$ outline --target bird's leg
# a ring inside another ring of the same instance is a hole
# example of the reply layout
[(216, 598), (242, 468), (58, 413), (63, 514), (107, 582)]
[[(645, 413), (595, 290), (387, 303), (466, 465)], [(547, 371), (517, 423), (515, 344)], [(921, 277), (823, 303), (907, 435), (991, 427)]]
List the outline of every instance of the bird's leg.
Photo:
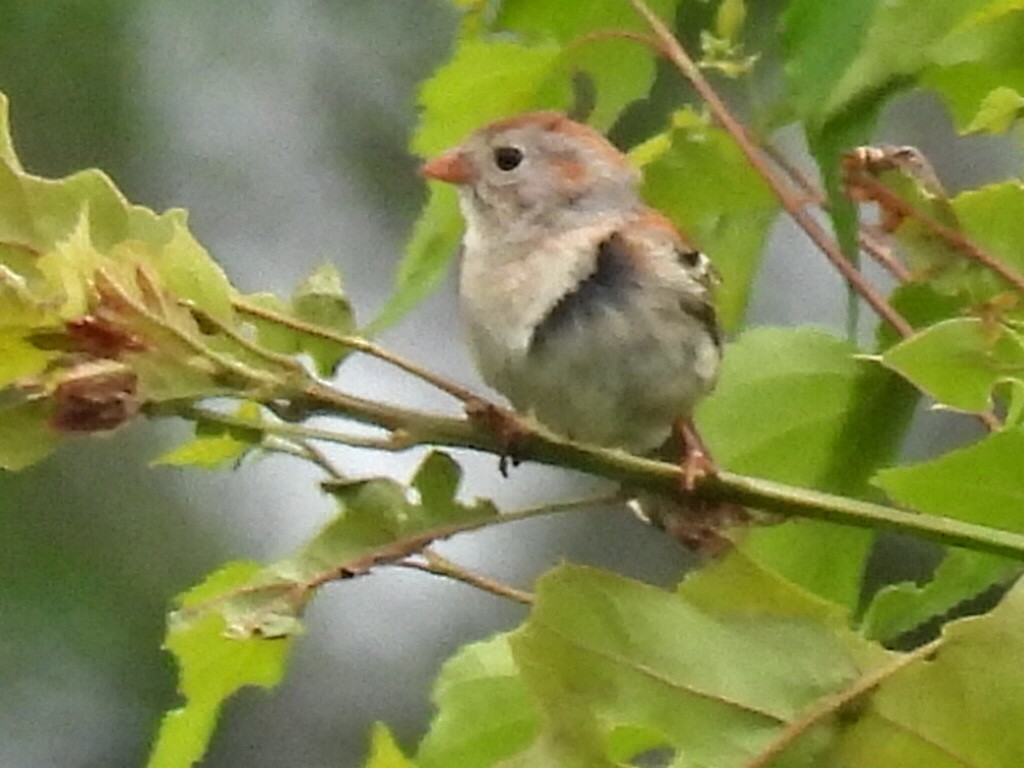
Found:
[(519, 415), (512, 411), (485, 400), (480, 399), (467, 402), (465, 410), (469, 419), (483, 425), (497, 438), (500, 450), (499, 469), (503, 477), (507, 477), (509, 465), (518, 466), (520, 460), (517, 454), (518, 447), (533, 431), (525, 424)]
[(679, 465), (682, 471), (681, 491), (685, 493), (693, 493), (699, 481), (708, 476), (717, 474), (717, 467), (713, 461), (708, 450), (698, 432), (690, 419), (678, 419), (673, 425), (673, 432), (680, 449)]

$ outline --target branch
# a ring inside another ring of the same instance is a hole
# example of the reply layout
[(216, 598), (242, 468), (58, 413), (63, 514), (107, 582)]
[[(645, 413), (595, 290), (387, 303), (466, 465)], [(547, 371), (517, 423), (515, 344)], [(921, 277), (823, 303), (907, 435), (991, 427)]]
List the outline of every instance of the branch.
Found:
[(233, 306), (241, 313), (262, 319), (304, 334), (336, 343), (349, 349), (363, 353), (387, 363), (407, 372), (466, 404), (475, 404), (481, 399), (467, 389), (456, 384), (413, 363), (366, 339), (338, 333), (268, 309), (236, 297), (232, 301)]
[[(491, 517), (483, 517), (436, 528), (382, 544), (361, 555), (328, 566), (301, 579), (279, 578), (252, 583), (233, 589), (204, 601), (183, 607), (177, 612), (182, 615), (199, 615), (224, 605), (234, 599), (262, 595), (278, 595), (288, 606), (290, 610), (298, 611), (305, 605), (313, 591), (331, 582), (364, 575), (377, 566), (393, 564), (425, 570), (462, 581), (506, 597), (511, 596), (500, 592), (519, 591), (467, 571), (433, 553), (434, 567), (424, 568), (407, 558), (422, 552), (433, 542), (493, 525), (515, 522), (590, 507), (596, 508), (609, 498), (605, 495), (533, 506)], [(246, 616), (245, 625), (259, 627), (264, 611), (276, 611), (279, 606), (272, 600), (263, 606), (255, 606), (252, 614)], [(482, 587), (485, 581), (494, 589)], [(518, 597), (522, 598), (528, 593), (521, 593)]]
[[(722, 471), (705, 479), (696, 490), (696, 497), (738, 504), (790, 517), (825, 520), (855, 527), (893, 530), (940, 543), (1024, 560), (1024, 535), (947, 518), (930, 516)], [(474, 419), (440, 416), (344, 394), (320, 382), (309, 384), (302, 393), (303, 407), (386, 429), (403, 437), (399, 440), (370, 441), (327, 430), (284, 424), (232, 423), (232, 417), (204, 410), (199, 415), (205, 419), (282, 436), (349, 444), (358, 439), (367, 448), (392, 451), (422, 445), (470, 449), (501, 456), (508, 452), (502, 438)], [(632, 489), (648, 490), (676, 497), (683, 477), (679, 465), (570, 441), (536, 426), (524, 431), (516, 440), (516, 458), (577, 470), (615, 480)], [(177, 412), (185, 418), (195, 418), (193, 406), (180, 406)], [(430, 536), (412, 549), (399, 553), (402, 557), (432, 541)], [(546, 506), (544, 514), (556, 511)]]
[(863, 188), (868, 188), (872, 199), (888, 210), (894, 211), (902, 216), (913, 218), (944, 240), (951, 246), (965, 255), (989, 269), (1018, 291), (1024, 294), (1024, 276), (988, 252), (961, 232), (940, 222), (915, 205), (899, 196), (879, 180), (868, 174), (861, 174), (857, 179), (857, 184)]
[(422, 550), (422, 560), (405, 559), (396, 563), (397, 566), (414, 569), (459, 581), (486, 592), (530, 606), (535, 601), (532, 593), (510, 586), (498, 581), (470, 571), (447, 559), (429, 547)]
[[(825, 211), (829, 211), (829, 203), (822, 191), (792, 162), (779, 149), (768, 142), (762, 141), (754, 135), (748, 134), (752, 142), (757, 142), (758, 147), (777, 165), (813, 204)], [(872, 235), (862, 223), (859, 227), (859, 241), (862, 249), (893, 276), (900, 283), (910, 282), (912, 276), (909, 270), (899, 261), (892, 256), (889, 248)]]
[(835, 240), (829, 237), (825, 229), (805, 210), (800, 195), (774, 173), (765, 157), (749, 139), (747, 130), (732, 114), (674, 35), (642, 0), (629, 0), (632, 5), (648, 24), (658, 39), (663, 55), (674, 64), (706, 103), (718, 121), (732, 137), (751, 165), (768, 184), (792, 219), (813, 241), (854, 290), (866, 301), (876, 313), (902, 336), (910, 336), (913, 332), (912, 327), (866, 280), (845, 257)]

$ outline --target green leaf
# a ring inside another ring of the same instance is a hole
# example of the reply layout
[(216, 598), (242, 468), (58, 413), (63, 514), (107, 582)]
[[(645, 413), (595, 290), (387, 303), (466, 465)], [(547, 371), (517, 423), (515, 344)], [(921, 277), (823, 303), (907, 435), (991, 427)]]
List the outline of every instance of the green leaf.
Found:
[(173, 213), (173, 235), (164, 248), (152, 258), (152, 263), (160, 275), (166, 287), (175, 298), (190, 301), (208, 314), (230, 326), (234, 319), (231, 303), (231, 286), (222, 268), (212, 260), (208, 252), (198, 242), (187, 228), (187, 215), (182, 210)]
[(737, 38), (743, 26), (747, 12), (744, 0), (721, 0), (715, 16), (715, 34), (719, 37), (726, 40), (733, 40)]
[(1005, 86), (999, 86), (988, 93), (982, 101), (976, 114), (966, 128), (966, 133), (977, 132), (1003, 133), (1024, 113), (1024, 97), (1016, 89)]
[[(582, 71), (592, 80), (595, 92), (590, 122), (600, 130), (608, 130), (628, 103), (646, 96), (654, 81), (655, 71), (654, 55), (647, 47), (634, 41), (609, 38), (584, 40), (585, 35), (609, 30), (643, 32), (648, 31), (643, 20), (628, 3), (617, 0), (591, 0), (585, 4), (551, 3), (544, 0), (507, 0), (502, 4), (495, 24), (497, 28), (518, 32), (529, 42), (538, 43), (553, 39), (562, 45), (562, 61), (558, 63), (569, 72)], [(654, 0), (647, 5), (671, 26), (678, 0)]]
[(994, 66), (985, 62), (968, 61), (941, 67), (932, 67), (924, 72), (921, 79), (922, 84), (939, 93), (952, 114), (957, 129), (962, 133), (979, 131), (988, 132), (1000, 132), (1006, 129), (1018, 113), (1019, 107), (1014, 107), (1013, 93), (1019, 95), (1024, 88), (1024, 65), (1013, 68), (1005, 66)]
[[(221, 394), (224, 390), (223, 365), (213, 362), (216, 338), (201, 333), (191, 307), (229, 327), (234, 323), (229, 284), (224, 274), (187, 230), (185, 212), (178, 210), (160, 214), (128, 202), (110, 180), (98, 170), (84, 171), (60, 180), (43, 179), (24, 172), (18, 164), (7, 131), (6, 104), (4, 100), (0, 166), (0, 329), (0, 382), (6, 402), (29, 393), (51, 417), (54, 428), (64, 431), (106, 431), (134, 417), (144, 403)], [(47, 432), (35, 417), (19, 423), (23, 409), (10, 412), (8, 422), (25, 430), (4, 435), (10, 443), (7, 466), (23, 465), (51, 451), (57, 432)]]
[[(778, 201), (762, 179), (751, 167), (735, 143), (724, 130), (711, 126), (691, 110), (682, 110), (674, 116), (668, 145), (654, 150), (649, 142), (640, 155), (656, 154), (644, 167), (643, 195), (648, 202), (666, 215), (711, 258), (723, 278), (718, 293), (718, 306), (723, 326), (730, 331), (740, 328), (746, 308), (750, 286), (758, 267), (768, 231), (779, 210)], [(693, 184), (692, 179), (701, 179), (701, 184)]]
[[(840, 156), (853, 147), (866, 142), (874, 129), (886, 92), (879, 89), (850, 109), (827, 109), (829, 99), (857, 60), (874, 28), (876, 0), (840, 0), (824, 3), (813, 0), (794, 0), (782, 15), (782, 34), (787, 97), (792, 112), (803, 120), (808, 146), (821, 172), (829, 213), (839, 246), (847, 259), (856, 265), (859, 259), (857, 210), (844, 193), (840, 171)], [(851, 332), (856, 326), (859, 304), (852, 291), (848, 295), (848, 327)], [(843, 29), (843, 35), (834, 34), (837, 29)]]
[(1024, 93), (1024, 65), (1019, 54), (1019, 41), (1024, 33), (1024, 14), (1020, 7), (990, 1), (982, 4), (983, 8), (966, 19), (932, 51), (933, 62), (920, 76), (921, 84), (938, 92), (952, 112), (958, 131), (965, 132), (974, 130), (1005, 131), (1004, 122), (1013, 108), (1013, 92)]
[(371, 337), (397, 322), (434, 291), (446, 275), (448, 266), (458, 249), (463, 227), (455, 190), (447, 186), (433, 185), (429, 193), (429, 200), (416, 223), (404, 257), (397, 270), (394, 292), (371, 324), (362, 330), (363, 335)]
[(434, 687), (433, 698), (437, 712), (416, 756), (417, 764), (424, 768), (487, 768), (502, 759), (522, 751), (530, 744), (538, 728), (538, 714), (514, 663), (507, 635), (501, 634), (489, 640), (465, 646), (445, 664)]
[[(931, 283), (912, 282), (902, 284), (893, 291), (889, 298), (890, 303), (915, 330), (925, 329), (944, 320), (959, 316), (963, 310), (963, 302), (955, 297), (937, 291)], [(899, 343), (904, 338), (888, 324), (879, 324), (876, 333), (878, 350), (883, 351)]]
[(1024, 457), (1024, 428), (1011, 428), (988, 436), (974, 445), (948, 453), (929, 462), (883, 470), (876, 475), (874, 482), (886, 492), (892, 500), (926, 514), (941, 515), (1002, 529), (1020, 532), (1024, 531)]
[(38, 462), (50, 455), (57, 448), (58, 434), (48, 426), (49, 410), (46, 403), (34, 401), (6, 407), (0, 406), (0, 469), (11, 471), (18, 471)]
[(260, 407), (254, 402), (246, 401), (236, 410), (234, 417), (253, 423), (253, 429), (200, 422), (196, 426), (196, 438), (164, 454), (153, 461), (152, 466), (190, 466), (207, 469), (215, 469), (239, 462), (245, 455), (260, 444), (262, 437), (260, 426), (262, 422)]
[[(855, 357), (858, 349), (818, 329), (764, 329), (750, 330), (727, 348), (720, 381), (716, 391), (698, 407), (697, 422), (715, 460), (732, 471), (843, 495), (864, 496), (869, 492), (868, 477), (895, 454), (915, 403), (914, 391), (897, 377)], [(743, 547), (758, 560), (816, 593), (849, 608), (857, 604), (861, 573), (871, 534), (823, 522), (795, 521), (752, 532)]]
[[(906, 178), (899, 178), (894, 174), (885, 174), (882, 180), (895, 192), (929, 216), (957, 232), (1018, 274), (1024, 272), (1024, 249), (1019, 240), (1024, 234), (1024, 185), (1017, 181), (1002, 182), (967, 191), (950, 199)], [(937, 292), (958, 298), (963, 309), (978, 307), (988, 310), (1001, 305), (1011, 307), (1020, 299), (1014, 295), (1012, 286), (988, 267), (970, 258), (958, 247), (913, 218), (906, 218), (896, 232), (898, 244), (912, 270), (922, 279), (926, 279)]]
[(302, 631), (299, 616), (318, 588), (333, 580), (364, 573), (379, 561), (394, 560), (417, 551), (434, 538), (492, 520), (498, 513), (487, 500), (465, 505), (455, 499), (461, 472), (451, 457), (441, 453), (432, 453), (422, 463), (411, 483), (413, 493), (398, 482), (385, 478), (333, 482), (327, 488), (339, 503), (340, 512), (294, 554), (269, 565), (254, 574), (248, 582), (210, 608), (223, 616), (232, 635), (240, 637), (282, 637)]
[(460, 142), (476, 129), (493, 120), (531, 109), (564, 108), (572, 101), (568, 82), (555, 89), (545, 88), (561, 53), (559, 46), (549, 43), (527, 46), (513, 42), (476, 39), (462, 39), (451, 60), (438, 69), (421, 87), (418, 101), (422, 111), (420, 121), (412, 140), (411, 151), (422, 156), (431, 156)]
[(1024, 587), (1018, 584), (991, 613), (984, 616), (962, 620), (946, 626), (943, 646), (931, 657), (918, 659), (884, 680), (852, 723), (836, 756), (837, 763), (847, 768), (1005, 768), (1018, 765), (1024, 750), (1024, 730), (1011, 726), (1019, 716), (1024, 694), (1024, 669), (1020, 662), (1024, 649)]
[(941, 403), (949, 407), (970, 412), (981, 412), (992, 408), (992, 389), (1002, 380), (1024, 380), (1024, 341), (1008, 328), (976, 319), (961, 318), (940, 322), (894, 346), (883, 354), (881, 360), (884, 365), (900, 374)]
[(459, 527), (494, 518), (496, 511), (487, 501), (468, 506), (455, 501), (461, 471), (448, 456), (434, 452), (423, 462), (412, 482), (420, 500), (411, 501), (405, 487), (385, 479), (335, 484), (331, 491), (341, 504), (341, 513), (294, 555), (264, 568), (252, 563), (232, 563), (180, 598), (181, 607), (173, 616), (166, 644), (178, 660), (181, 673), (180, 691), (186, 698), (186, 706), (167, 715), (149, 765), (153, 768), (191, 765), (205, 753), (222, 701), (245, 685), (273, 686), (280, 680), (292, 637), (302, 631), (300, 614), (319, 587), (332, 580), (365, 572), (378, 560), (418, 551), (432, 536), (449, 534)]
[(376, 723), (371, 734), (371, 742), (369, 758), (365, 764), (365, 768), (416, 768), (416, 764), (406, 757), (396, 743), (389, 729), (383, 723)]
[[(832, 0), (826, 3), (815, 0), (792, 0), (781, 17), (785, 76), (789, 99), (796, 114), (805, 117), (820, 114), (823, 106), (837, 84), (861, 50), (871, 24), (878, 0)], [(838, 35), (834, 31), (842, 29), (844, 34)]]
[[(561, 565), (538, 582), (537, 601), (525, 626), (512, 635), (513, 658), (543, 711), (543, 733), (530, 758), (546, 752), (551, 765), (609, 765), (611, 735), (616, 729), (637, 728), (661, 734), (662, 744), (685, 754), (694, 764), (735, 767), (746, 764), (789, 723), (822, 698), (847, 687), (865, 671), (885, 660), (885, 653), (846, 630), (819, 620), (829, 610), (800, 590), (772, 577), (766, 589), (745, 574), (747, 566), (714, 568), (673, 594), (599, 570)], [(804, 761), (792, 765), (817, 765), (838, 723), (826, 722), (796, 748)], [(724, 595), (742, 596), (742, 604), (734, 607)], [(511, 765), (534, 764), (522, 760)]]
[[(944, 52), (945, 37), (957, 29), (958, 25), (984, 4), (987, 0), (892, 0), (882, 3), (874, 3), (872, 16), (856, 49), (856, 55), (826, 94), (821, 108), (824, 115), (833, 115), (860, 99), (871, 98), (901, 84), (905, 79), (915, 75), (934, 60), (935, 56)], [(827, 37), (833, 41), (837, 37), (832, 34)]]
[(866, 637), (882, 642), (890, 642), (932, 620), (946, 616), (963, 603), (999, 583), (1007, 581), (1020, 573), (1021, 567), (1018, 562), (987, 554), (951, 548), (930, 579), (922, 585), (911, 582), (903, 582), (885, 587), (875, 595), (865, 613), (862, 623), (862, 631)]
[[(292, 298), (293, 313), (300, 320), (336, 333), (349, 334), (354, 330), (354, 314), (344, 290), (340, 274), (334, 266), (325, 264), (315, 270), (296, 290)], [(333, 374), (338, 364), (348, 351), (346, 347), (333, 341), (301, 333), (298, 346), (311, 356), (320, 375), (325, 377)]]
[[(952, 200), (952, 206), (965, 235), (999, 260), (1020, 272), (1024, 272), (1024, 183), (1018, 180), (1011, 180), (963, 192)], [(1007, 290), (1007, 285), (993, 275), (987, 268), (975, 265), (976, 269), (990, 279), (991, 292)], [(988, 298), (987, 294), (978, 298)]]
[(217, 612), (203, 611), (190, 613), (203, 605), (217, 600), (248, 583), (260, 569), (255, 563), (236, 562), (227, 565), (209, 576), (204, 583), (181, 595), (178, 601), (181, 608), (172, 618), (165, 646), (176, 658), (179, 669), (179, 690), (186, 700), (184, 706), (168, 713), (165, 717), (148, 763), (149, 768), (181, 768), (195, 764), (206, 752), (222, 703), (240, 689), (247, 686), (274, 687), (280, 682), (291, 643), (290, 639), (267, 639), (227, 637), (225, 618)]
[(9, 105), (7, 97), (0, 91), (0, 162), (7, 166), (15, 172), (20, 172), (22, 169), (15, 153), (11, 140), (9, 122)]
[(418, 550), (427, 540), (452, 528), (492, 519), (498, 512), (487, 500), (465, 505), (455, 498), (462, 471), (447, 454), (432, 451), (419, 467), (410, 485), (418, 492), (419, 500), (410, 500), (406, 487), (389, 479), (334, 482), (328, 488), (341, 505), (341, 512), (293, 557), (271, 566), (271, 571), (301, 580), (310, 579), (325, 571), (342, 568), (356, 572), (369, 567), (377, 556), (406, 548), (410, 551)]
[(728, 556), (692, 572), (679, 584), (678, 593), (696, 608), (712, 613), (749, 614), (765, 613), (802, 619), (825, 625), (837, 632), (848, 632), (848, 613), (844, 608), (800, 587), (777, 572), (763, 566), (743, 552), (737, 550)]
[(1020, 426), (1024, 425), (1024, 382), (1018, 380), (1014, 380), (1009, 383), (1007, 398), (1007, 408), (1004, 420), (1005, 426)]
[(39, 374), (45, 369), (48, 363), (54, 356), (52, 352), (41, 350), (24, 338), (24, 331), (13, 331), (0, 329), (0, 389), (25, 378)]
[[(411, 143), (411, 151), (422, 156), (431, 156), (460, 142), (476, 129), (493, 120), (532, 109), (565, 108), (572, 99), (569, 80), (564, 76), (554, 77), (561, 51), (557, 45), (550, 43), (527, 46), (507, 41), (495, 41), (463, 37), (451, 60), (436, 71), (420, 90), (421, 119)], [(416, 223), (397, 274), (395, 290), (377, 316), (364, 332), (368, 336), (378, 333), (398, 321), (437, 287), (456, 253), (462, 227), (454, 190), (435, 185), (431, 188), (429, 200)]]
[[(298, 354), (301, 348), (300, 339), (303, 334), (281, 324), (255, 316), (246, 315), (244, 320), (255, 329), (257, 343), (266, 349), (283, 354)], [(292, 314), (292, 310), (288, 303), (275, 294), (267, 292), (261, 292), (245, 295), (244, 300), (261, 308), (286, 317)]]

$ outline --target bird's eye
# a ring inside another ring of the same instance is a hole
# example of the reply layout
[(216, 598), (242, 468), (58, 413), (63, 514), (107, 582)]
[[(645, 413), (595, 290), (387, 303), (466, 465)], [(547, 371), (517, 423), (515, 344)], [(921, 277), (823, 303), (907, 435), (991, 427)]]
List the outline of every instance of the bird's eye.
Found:
[(521, 149), (513, 146), (501, 146), (494, 149), (494, 161), (497, 167), (503, 171), (510, 171), (519, 166), (523, 159), (523, 153)]
[(699, 251), (692, 248), (677, 248), (676, 251), (678, 259), (682, 265), (691, 268), (696, 268), (700, 262), (702, 254)]

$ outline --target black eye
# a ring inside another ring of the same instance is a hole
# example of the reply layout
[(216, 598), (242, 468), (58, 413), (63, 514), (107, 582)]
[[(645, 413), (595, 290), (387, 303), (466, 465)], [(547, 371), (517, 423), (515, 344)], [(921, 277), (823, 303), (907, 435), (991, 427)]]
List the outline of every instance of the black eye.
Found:
[(701, 259), (701, 255), (700, 251), (690, 248), (677, 248), (676, 251), (680, 263), (687, 267), (694, 268), (698, 265)]
[(494, 149), (494, 160), (497, 167), (503, 171), (510, 171), (516, 168), (521, 162), (523, 158), (523, 152), (519, 148), (512, 146), (501, 146)]

